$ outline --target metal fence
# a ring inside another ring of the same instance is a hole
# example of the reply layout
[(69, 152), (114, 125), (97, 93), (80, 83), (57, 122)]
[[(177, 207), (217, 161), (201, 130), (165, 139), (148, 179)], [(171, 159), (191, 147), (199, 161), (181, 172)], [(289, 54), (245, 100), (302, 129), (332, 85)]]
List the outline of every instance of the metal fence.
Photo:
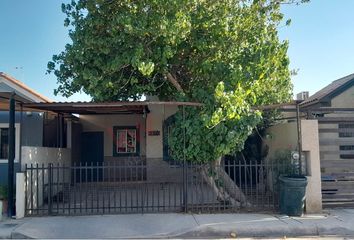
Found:
[(198, 213), (217, 212), (264, 211), (275, 211), (278, 206), (278, 176), (286, 171), (286, 165), (251, 161), (250, 162), (235, 160), (224, 162), (220, 165), (214, 166), (207, 164), (202, 165), (186, 164), (181, 164), (179, 177), (172, 182), (157, 181), (149, 181), (146, 159), (138, 163), (126, 165), (108, 164), (80, 164), (69, 166), (59, 164), (25, 165), (26, 187), (26, 215), (76, 215), (99, 214), (132, 213), (179, 212), (194, 212)]

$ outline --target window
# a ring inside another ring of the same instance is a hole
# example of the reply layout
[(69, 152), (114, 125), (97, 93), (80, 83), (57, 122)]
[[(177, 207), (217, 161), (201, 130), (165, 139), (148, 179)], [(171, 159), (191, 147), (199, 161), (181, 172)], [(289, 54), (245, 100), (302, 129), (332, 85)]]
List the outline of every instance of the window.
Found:
[(113, 127), (114, 134), (113, 147), (113, 154), (114, 156), (127, 155), (138, 155), (139, 153), (139, 149), (138, 132), (136, 128), (137, 127), (120, 127), (117, 126)]
[(170, 147), (171, 137), (171, 133), (174, 127), (175, 117), (176, 116), (172, 115), (164, 121), (163, 126), (163, 159), (169, 163), (171, 167), (172, 166), (180, 166), (180, 163), (174, 159), (172, 157), (172, 151)]
[[(339, 138), (343, 138), (354, 137), (354, 124), (350, 123), (346, 123), (342, 124), (338, 124), (339, 134)], [(339, 155), (340, 159), (354, 159), (354, 153), (353, 155), (354, 145), (340, 145), (339, 148), (340, 152), (341, 151)]]
[(342, 138), (350, 137), (354, 137), (354, 124), (338, 124), (339, 132), (339, 137)]
[(8, 128), (0, 128), (0, 159), (8, 159)]

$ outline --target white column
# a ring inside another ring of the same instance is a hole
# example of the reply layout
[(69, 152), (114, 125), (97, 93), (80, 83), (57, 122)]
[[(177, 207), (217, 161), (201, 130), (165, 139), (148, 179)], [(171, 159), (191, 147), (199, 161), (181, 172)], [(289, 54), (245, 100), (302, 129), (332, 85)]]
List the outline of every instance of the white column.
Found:
[(17, 173), (16, 176), (16, 219), (23, 218), (25, 215), (25, 174), (23, 173)]
[(302, 150), (306, 153), (307, 163), (307, 169), (308, 183), (306, 191), (306, 213), (321, 213), (322, 209), (321, 177), (320, 158), (319, 149), (319, 143), (318, 124), (318, 120), (301, 120), (302, 144)]

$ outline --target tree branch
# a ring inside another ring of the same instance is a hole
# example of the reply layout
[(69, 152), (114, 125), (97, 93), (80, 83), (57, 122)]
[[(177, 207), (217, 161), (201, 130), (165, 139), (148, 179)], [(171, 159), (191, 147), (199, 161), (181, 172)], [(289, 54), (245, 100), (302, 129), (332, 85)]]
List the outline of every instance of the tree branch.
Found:
[(178, 91), (182, 93), (184, 92), (181, 86), (176, 79), (172, 74), (168, 72), (166, 76), (170, 83), (172, 83), (172, 84)]

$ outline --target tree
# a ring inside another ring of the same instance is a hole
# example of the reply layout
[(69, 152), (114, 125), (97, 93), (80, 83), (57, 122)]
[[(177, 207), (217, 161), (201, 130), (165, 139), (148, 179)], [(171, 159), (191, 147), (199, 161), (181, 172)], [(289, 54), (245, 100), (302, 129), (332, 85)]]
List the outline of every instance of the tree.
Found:
[[(69, 96), (81, 90), (92, 96), (94, 101), (105, 101), (138, 99), (144, 95), (157, 95), (161, 99), (195, 101), (203, 103), (203, 108), (185, 108), (185, 120), (180, 110), (176, 115), (175, 127), (172, 133), (172, 151), (175, 159), (186, 159), (193, 162), (212, 162), (224, 155), (241, 150), (247, 137), (261, 120), (263, 114), (253, 108), (260, 105), (284, 102), (290, 100), (292, 87), (290, 80), (289, 61), (287, 54), (288, 42), (279, 40), (277, 29), (280, 24), (285, 24), (279, 7), (285, 1), (269, 0), (226, 0), (214, 1), (192, 0), (143, 0), (139, 1), (125, 0), (78, 0), (61, 6), (66, 16), (65, 25), (69, 27), (69, 33), (72, 43), (66, 45), (65, 50), (59, 54), (53, 56), (53, 61), (48, 63), (48, 72), (53, 72), (57, 77), (59, 86), (54, 93)], [(181, 139), (185, 139), (186, 150)]]

